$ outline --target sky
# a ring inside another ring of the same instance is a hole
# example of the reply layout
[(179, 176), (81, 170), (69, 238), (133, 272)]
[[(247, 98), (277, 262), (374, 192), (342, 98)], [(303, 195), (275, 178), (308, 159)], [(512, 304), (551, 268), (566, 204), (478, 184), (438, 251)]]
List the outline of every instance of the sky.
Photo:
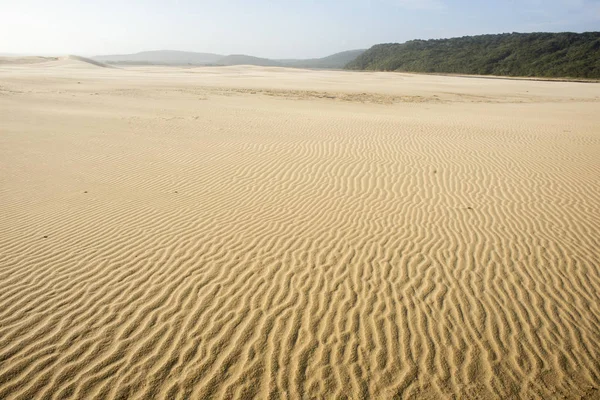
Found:
[(198, 0), (0, 0), (0, 53), (51, 55), (76, 54), (85, 56), (132, 53), (140, 51), (165, 49), (230, 54), (245, 54), (270, 58), (303, 58), (320, 57), (344, 50), (367, 48), (377, 43), (402, 42), (413, 39), (444, 38), (478, 34), (512, 32), (580, 32), (600, 30), (600, 0), (492, 0), (480, 1), (458, 0)]

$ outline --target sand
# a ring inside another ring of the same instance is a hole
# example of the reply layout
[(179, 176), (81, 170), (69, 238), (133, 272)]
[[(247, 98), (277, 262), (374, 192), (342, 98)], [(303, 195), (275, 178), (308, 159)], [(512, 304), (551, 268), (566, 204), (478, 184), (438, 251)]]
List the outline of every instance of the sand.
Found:
[(0, 399), (124, 398), (417, 399), (600, 398), (600, 84), (483, 79), (456, 77), (252, 67), (192, 68), (140, 67), (105, 69), (73, 57), (0, 64)]

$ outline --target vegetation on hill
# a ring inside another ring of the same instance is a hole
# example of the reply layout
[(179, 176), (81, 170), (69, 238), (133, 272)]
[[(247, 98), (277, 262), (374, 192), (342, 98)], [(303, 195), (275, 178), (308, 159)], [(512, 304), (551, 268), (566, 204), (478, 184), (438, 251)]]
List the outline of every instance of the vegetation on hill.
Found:
[(400, 44), (395, 43), (375, 45), (346, 65), (347, 69), (439, 73), (449, 73), (489, 75), (536, 77), (564, 77), (600, 79), (600, 32), (589, 32), (581, 34), (569, 33), (516, 33), (491, 35), (469, 36), (458, 38), (434, 40), (415, 40)]

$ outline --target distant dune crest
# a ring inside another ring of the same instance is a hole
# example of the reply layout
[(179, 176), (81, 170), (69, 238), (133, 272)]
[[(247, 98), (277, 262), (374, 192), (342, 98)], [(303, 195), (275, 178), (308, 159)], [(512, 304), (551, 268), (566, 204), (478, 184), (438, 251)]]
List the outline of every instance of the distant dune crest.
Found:
[(88, 58), (75, 55), (69, 55), (65, 57), (65, 59), (70, 60), (74, 60), (79, 61), (90, 64), (100, 67), (105, 68), (113, 68), (113, 67), (107, 64)]
[(38, 65), (43, 66), (67, 66), (90, 67), (113, 68), (113, 66), (88, 58), (75, 55), (66, 55), (68, 56), (52, 57), (30, 56), (14, 56), (0, 57), (0, 65), (29, 65), (34, 66)]
[(36, 64), (43, 63), (58, 60), (58, 57), (51, 57), (29, 56), (0, 56), (0, 65), (7, 65), (5, 64), (16, 65)]

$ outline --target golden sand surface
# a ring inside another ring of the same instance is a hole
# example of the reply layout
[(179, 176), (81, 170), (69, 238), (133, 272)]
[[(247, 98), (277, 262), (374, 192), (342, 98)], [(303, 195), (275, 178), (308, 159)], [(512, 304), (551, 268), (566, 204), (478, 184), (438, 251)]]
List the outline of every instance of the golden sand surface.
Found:
[(403, 399), (600, 398), (600, 84), (489, 79), (373, 72), (317, 71), (242, 66), (189, 68), (161, 67), (101, 68), (82, 59), (64, 57), (0, 63), (0, 399), (127, 398)]

